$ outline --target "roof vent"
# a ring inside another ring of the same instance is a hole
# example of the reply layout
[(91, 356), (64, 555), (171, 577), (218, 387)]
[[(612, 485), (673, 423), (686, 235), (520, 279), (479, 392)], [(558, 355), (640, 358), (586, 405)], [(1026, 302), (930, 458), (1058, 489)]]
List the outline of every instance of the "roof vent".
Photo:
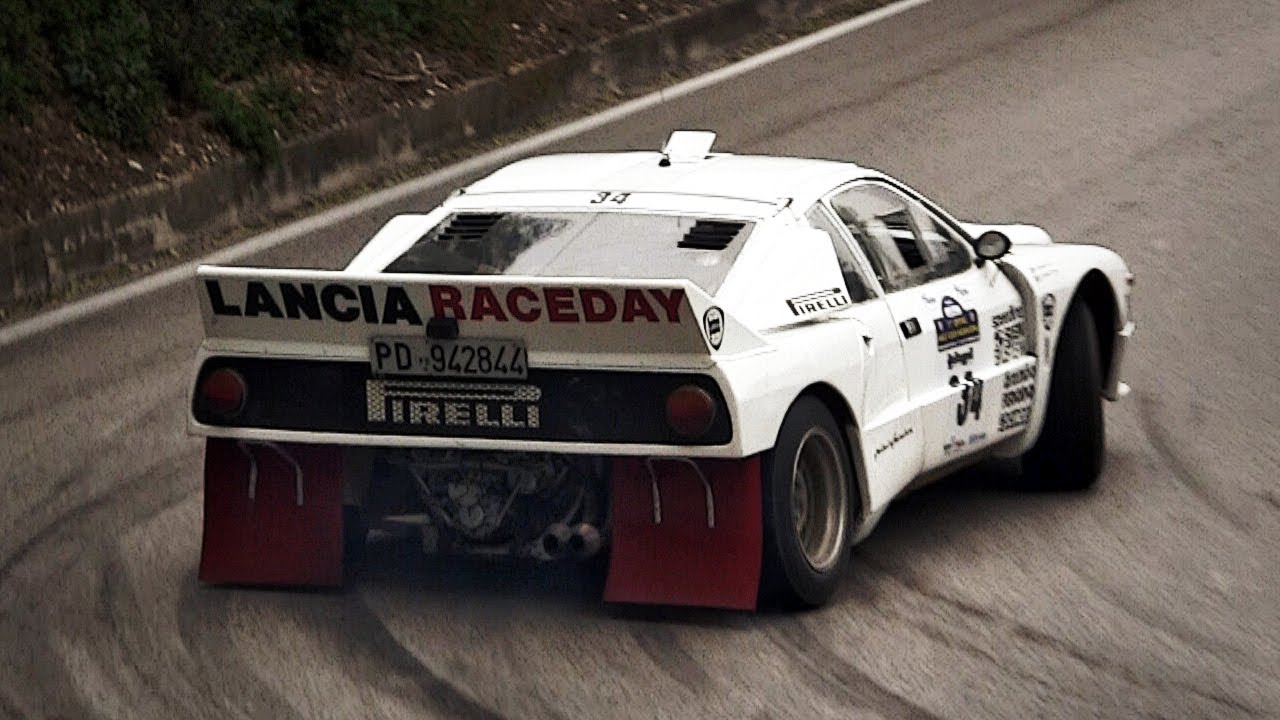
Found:
[(733, 241), (745, 226), (745, 222), (698, 220), (677, 245), (681, 248), (709, 250), (723, 250)]
[(664, 166), (674, 163), (688, 163), (699, 162), (707, 157), (716, 138), (716, 133), (709, 131), (701, 131), (679, 130), (672, 133), (662, 149), (664, 160), (660, 163)]
[(482, 214), (478, 213), (463, 213), (453, 217), (448, 224), (439, 231), (435, 238), (439, 241), (470, 240), (478, 240), (485, 236), (489, 231), (504, 215), (497, 213)]

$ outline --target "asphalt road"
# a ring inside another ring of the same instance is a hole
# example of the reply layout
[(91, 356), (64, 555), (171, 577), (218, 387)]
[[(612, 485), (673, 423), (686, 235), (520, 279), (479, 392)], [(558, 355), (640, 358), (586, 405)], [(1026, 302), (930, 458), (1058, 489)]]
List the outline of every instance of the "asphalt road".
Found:
[[(387, 547), (353, 589), (336, 594), (201, 588), (194, 578), (199, 544), (201, 444), (184, 434), (184, 401), (200, 330), (192, 284), (155, 293), (0, 350), (0, 714), (18, 717), (660, 717), (1280, 717), (1280, 371), (1278, 203), (1280, 196), (1280, 3), (1268, 0), (991, 1), (938, 0), (827, 45), (577, 138), (571, 149), (654, 148), (672, 127), (715, 127), (720, 149), (851, 158), (899, 175), (967, 218), (1036, 221), (1060, 239), (1100, 243), (1120, 251), (1135, 269), (1138, 334), (1127, 366), (1132, 397), (1108, 408), (1108, 468), (1095, 491), (1081, 494), (1028, 494), (1001, 468), (985, 469), (901, 500), (855, 555), (842, 591), (830, 608), (798, 615), (613, 610), (599, 605), (595, 581), (580, 574), (457, 563), (425, 564)], [(434, 205), (449, 188), (438, 188), (417, 199), (320, 232), (255, 258), (252, 263), (336, 268), (389, 214)]]

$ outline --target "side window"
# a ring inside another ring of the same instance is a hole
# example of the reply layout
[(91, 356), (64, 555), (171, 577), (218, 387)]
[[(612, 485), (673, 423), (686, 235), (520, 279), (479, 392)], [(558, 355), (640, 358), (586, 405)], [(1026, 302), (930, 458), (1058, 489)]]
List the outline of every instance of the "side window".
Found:
[(816, 204), (805, 213), (805, 218), (813, 228), (824, 231), (830, 237), (851, 301), (855, 303), (869, 299), (872, 295), (862, 275), (851, 249), (842, 238), (839, 231), (820, 204)]
[(912, 224), (906, 203), (899, 198), (894, 198), (896, 209), (880, 217), (892, 240), (894, 245), (900, 253), (908, 268), (913, 270), (925, 267), (927, 263), (927, 259), (917, 241), (918, 237)]
[(933, 277), (942, 277), (963, 271), (971, 265), (972, 259), (962, 243), (946, 225), (937, 219), (920, 204), (913, 201), (910, 204), (916, 226), (919, 230), (925, 251), (928, 255)]
[(914, 201), (886, 187), (869, 184), (853, 187), (833, 197), (830, 202), (839, 217), (862, 246), (887, 292), (908, 288), (931, 280), (960, 272), (969, 266), (969, 256), (947, 228), (934, 220), (924, 208)]
[(915, 283), (910, 282), (911, 267), (897, 244), (890, 228), (891, 224), (901, 227), (905, 224), (906, 207), (899, 197), (878, 186), (864, 185), (847, 190), (831, 198), (831, 206), (862, 248), (870, 261), (877, 276), (887, 293), (907, 287)]

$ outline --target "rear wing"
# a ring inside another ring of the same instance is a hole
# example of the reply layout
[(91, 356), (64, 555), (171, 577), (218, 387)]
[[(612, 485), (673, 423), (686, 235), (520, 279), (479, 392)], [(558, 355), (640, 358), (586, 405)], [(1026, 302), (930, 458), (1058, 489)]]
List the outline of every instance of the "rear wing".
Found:
[(367, 359), (371, 338), (399, 335), (422, 336), (430, 323), (448, 335), (456, 322), (458, 338), (518, 339), (526, 343), (531, 361), (558, 366), (624, 367), (707, 367), (716, 355), (745, 353), (767, 347), (766, 341), (717, 307), (711, 297), (687, 280), (635, 280), (487, 275), (355, 274), (346, 272), (201, 266), (197, 271), (198, 293), (206, 336), (204, 351), (242, 354)]

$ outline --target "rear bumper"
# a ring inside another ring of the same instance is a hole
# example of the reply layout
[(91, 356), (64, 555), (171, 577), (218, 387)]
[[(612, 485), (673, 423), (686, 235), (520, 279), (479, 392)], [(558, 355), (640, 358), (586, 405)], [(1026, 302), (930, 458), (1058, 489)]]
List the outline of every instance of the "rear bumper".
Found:
[(1110, 401), (1116, 401), (1128, 394), (1128, 386), (1121, 381), (1122, 368), (1128, 343), (1135, 330), (1135, 324), (1130, 320), (1117, 332), (1113, 342), (1112, 356), (1108, 376), (1105, 380), (1103, 388), (1103, 396)]

